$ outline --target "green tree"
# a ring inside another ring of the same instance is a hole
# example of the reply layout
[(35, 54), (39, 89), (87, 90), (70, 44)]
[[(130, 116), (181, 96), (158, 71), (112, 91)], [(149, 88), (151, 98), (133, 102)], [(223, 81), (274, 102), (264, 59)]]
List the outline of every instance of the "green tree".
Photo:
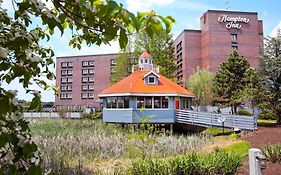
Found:
[(197, 107), (198, 106), (204, 107), (205, 106), (211, 103), (213, 99), (213, 75), (209, 70), (205, 69), (200, 69), (198, 66), (197, 69), (189, 78), (187, 82), (187, 88), (197, 95), (195, 99)]
[[(164, 23), (166, 32), (170, 31), (171, 25), (175, 20), (171, 17), (163, 17), (158, 15), (153, 11), (134, 14), (123, 8), (123, 5), (111, 0), (101, 1), (103, 0), (48, 0), (52, 7), (48, 7), (41, 0), (23, 0), (19, 1), (11, 0), (14, 7), (14, 14), (8, 15), (7, 10), (2, 7), (2, 0), (0, 0), (0, 77), (1, 81), (0, 90), (0, 174), (43, 174), (40, 165), (40, 154), (36, 145), (31, 138), (28, 122), (23, 118), (21, 113), (23, 109), (17, 100), (17, 91), (9, 91), (3, 88), (2, 83), (5, 82), (9, 84), (12, 81), (17, 79), (26, 90), (26, 92), (34, 95), (30, 105), (31, 109), (41, 109), (40, 92), (34, 90), (30, 88), (30, 84), (35, 83), (46, 89), (50, 87), (42, 78), (54, 79), (54, 75), (48, 68), (54, 65), (53, 59), (54, 53), (50, 48), (41, 46), (40, 41), (45, 39), (49, 40), (54, 33), (54, 29), (58, 28), (63, 36), (64, 30), (70, 30), (73, 36), (69, 43), (72, 47), (80, 49), (84, 40), (89, 47), (92, 43), (99, 45), (103, 43), (107, 44), (113, 40), (118, 40), (121, 48), (125, 48), (128, 42), (128, 35), (140, 31), (147, 31), (151, 37), (165, 29), (162, 25)], [(35, 19), (41, 21), (42, 25), (34, 25), (31, 19)], [(57, 88), (53, 87), (54, 91)]]
[(148, 51), (152, 56), (153, 58), (153, 64), (160, 67), (160, 74), (168, 78), (172, 79), (176, 77), (176, 73), (175, 75), (177, 69), (176, 65), (174, 61), (174, 52), (172, 35), (164, 31), (162, 31), (157, 35), (152, 36), (147, 33), (138, 33), (135, 39), (134, 46), (134, 54), (135, 58), (137, 58), (141, 55), (144, 50)]
[(261, 62), (260, 71), (265, 91), (263, 94), (263, 99), (260, 104), (261, 107), (262, 105), (263, 110), (267, 110), (273, 112), (277, 119), (277, 123), (281, 123), (281, 33), (279, 30), (277, 37), (274, 38), (270, 37), (266, 38), (265, 45), (265, 53), (263, 57), (261, 58)]
[(222, 63), (214, 77), (214, 90), (216, 98), (216, 102), (223, 105), (230, 106), (233, 114), (237, 114), (237, 107), (244, 102), (246, 98), (251, 98), (250, 94), (251, 94), (253, 86), (253, 82), (256, 78), (257, 74), (255, 69), (250, 67), (249, 63), (247, 61), (244, 57), (239, 55), (237, 51), (233, 51), (230, 55), (226, 62)]

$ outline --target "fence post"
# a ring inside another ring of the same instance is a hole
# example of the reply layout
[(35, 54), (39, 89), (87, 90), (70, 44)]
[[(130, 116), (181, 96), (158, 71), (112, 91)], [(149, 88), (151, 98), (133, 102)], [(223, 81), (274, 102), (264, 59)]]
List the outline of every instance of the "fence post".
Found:
[(250, 175), (262, 175), (261, 168), (266, 168), (262, 166), (266, 165), (265, 164), (265, 161), (266, 159), (262, 154), (261, 150), (256, 148), (252, 148), (250, 149), (249, 150), (249, 167)]

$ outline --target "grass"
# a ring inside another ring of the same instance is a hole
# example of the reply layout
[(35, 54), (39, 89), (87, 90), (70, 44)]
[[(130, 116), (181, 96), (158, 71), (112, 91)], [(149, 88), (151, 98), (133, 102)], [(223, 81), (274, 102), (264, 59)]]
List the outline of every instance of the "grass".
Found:
[(250, 148), (250, 143), (246, 141), (240, 141), (242, 142), (235, 143), (228, 146), (222, 149), (222, 151), (235, 153), (236, 154), (240, 157), (242, 158), (248, 155), (248, 151)]
[(226, 130), (225, 128), (224, 133), (222, 129), (216, 128), (208, 128), (203, 132), (212, 136), (216, 136), (229, 135), (235, 133), (231, 130)]
[(276, 120), (268, 120), (258, 119), (257, 123), (259, 127), (260, 126), (265, 126), (266, 127), (271, 126), (275, 126), (277, 122)]
[(281, 163), (281, 145), (269, 145), (265, 146), (262, 150), (263, 154), (267, 157), (267, 159), (274, 163)]
[[(202, 149), (203, 147), (212, 142), (212, 137), (202, 134), (198, 135), (184, 136), (180, 135), (152, 134), (148, 135), (147, 142), (142, 142), (137, 139), (131, 139), (130, 137), (138, 132), (126, 129), (125, 129), (113, 124), (106, 124), (99, 120), (71, 119), (57, 119), (43, 118), (39, 119), (31, 119), (31, 131), (35, 137), (35, 141), (41, 150), (44, 159), (43, 162), (45, 169), (60, 169), (57, 166), (63, 165), (65, 167), (86, 169), (92, 172), (104, 171), (102, 174), (110, 174), (117, 169), (127, 168), (131, 161), (140, 158), (163, 158), (173, 156), (180, 154), (184, 154)], [(153, 139), (153, 143), (149, 141)]]

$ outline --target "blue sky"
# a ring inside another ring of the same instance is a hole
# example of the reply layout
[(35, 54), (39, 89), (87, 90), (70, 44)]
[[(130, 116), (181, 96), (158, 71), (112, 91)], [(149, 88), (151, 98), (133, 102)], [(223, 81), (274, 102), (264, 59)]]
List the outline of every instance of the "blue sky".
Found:
[[(124, 0), (120, 1), (116, 1), (122, 3), (125, 7), (134, 12), (141, 11), (155, 10), (159, 14), (163, 16), (173, 16), (176, 20), (176, 24), (173, 25), (172, 32), (174, 38), (185, 29), (199, 29), (200, 25), (200, 16), (209, 9), (214, 10), (226, 10), (243, 11), (258, 12), (259, 19), (263, 20), (264, 36), (269, 36), (278, 25), (281, 28), (280, 0), (208, 0)], [(67, 32), (61, 37), (58, 30), (48, 43), (44, 43), (44, 45), (52, 47), (56, 56), (84, 55), (89, 54), (114, 53), (118, 52), (119, 48), (117, 42), (112, 42), (110, 46), (96, 46), (94, 45), (90, 47), (83, 45), (81, 50), (75, 49), (68, 46), (68, 41), (71, 36), (71, 32)], [(43, 101), (54, 101), (54, 96), (52, 91), (44, 91), (41, 89)], [(21, 99), (29, 100), (33, 97), (30, 95), (26, 95), (24, 90), (20, 88), (16, 88), (19, 92), (17, 98)], [(9, 0), (5, 0), (2, 6), (10, 10), (13, 9)], [(14, 89), (18, 86), (17, 82), (14, 82), (9, 85), (4, 84), (5, 88)], [(55, 82), (49, 82), (49, 84), (55, 84)], [(34, 86), (37, 90), (39, 88)]]

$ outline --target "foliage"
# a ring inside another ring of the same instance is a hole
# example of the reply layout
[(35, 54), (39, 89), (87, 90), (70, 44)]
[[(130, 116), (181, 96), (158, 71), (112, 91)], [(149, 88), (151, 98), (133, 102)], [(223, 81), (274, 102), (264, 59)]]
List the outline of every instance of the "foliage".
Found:
[(189, 154), (182, 156), (178, 156), (165, 159), (154, 159), (142, 160), (133, 162), (129, 170), (128, 174), (134, 174), (151, 175), (155, 174), (168, 175), (175, 175), (182, 174), (189, 175), (198, 174), (204, 175), (227, 174), (236, 174), (241, 164), (241, 158), (234, 153), (222, 152), (219, 152), (206, 155), (201, 155), (194, 153)]
[(262, 151), (263, 153), (266, 157), (266, 158), (274, 163), (281, 163), (281, 145), (268, 145), (264, 147)]
[(211, 72), (206, 69), (200, 69), (198, 66), (196, 72), (192, 72), (194, 73), (189, 77), (187, 84), (188, 89), (192, 91), (192, 92), (196, 94), (196, 105), (199, 106), (205, 106), (211, 103), (213, 99), (213, 76)]
[(66, 118), (67, 114), (67, 110), (65, 109), (59, 109), (57, 112), (60, 118)]
[(276, 124), (276, 120), (270, 120), (258, 119), (257, 124), (259, 126), (266, 126), (264, 127), (269, 126), (275, 126)]
[(144, 50), (148, 51), (152, 56), (153, 58), (153, 62), (154, 66), (159, 66), (160, 68), (160, 74), (168, 78), (172, 79), (176, 77), (176, 73), (175, 75), (177, 69), (176, 65), (174, 61), (174, 51), (172, 35), (164, 31), (161, 31), (157, 34), (160, 34), (152, 37), (147, 33), (145, 33), (141, 32), (137, 34), (135, 38), (135, 42), (133, 43), (134, 51), (134, 57), (137, 58), (141, 55)]
[(239, 55), (237, 51), (234, 50), (230, 55), (226, 62), (221, 64), (218, 71), (215, 75), (214, 80), (214, 91), (217, 98), (216, 102), (227, 106), (231, 106), (233, 114), (237, 114), (237, 107), (245, 101), (245, 99), (253, 97), (251, 95), (255, 85), (258, 75), (257, 71), (251, 67), (247, 61), (244, 57)]
[(222, 149), (222, 151), (235, 153), (236, 154), (240, 157), (242, 158), (248, 155), (248, 151), (250, 148), (250, 143), (246, 141), (240, 141), (240, 142), (232, 144), (231, 145), (226, 147)]
[[(83, 171), (88, 167), (92, 167), (94, 170), (99, 169), (113, 169), (111, 160), (121, 161), (120, 166), (127, 166), (126, 162), (142, 157), (142, 149), (135, 149), (135, 144), (139, 147), (145, 147), (144, 157), (148, 158), (149, 157), (153, 158), (174, 156), (180, 154), (184, 154), (201, 149), (212, 141), (212, 137), (205, 135), (197, 135), (185, 136), (159, 134), (152, 135), (155, 141), (150, 144), (145, 145), (138, 139), (129, 139), (134, 133), (132, 130), (123, 129), (115, 124), (106, 124), (99, 120), (47, 118), (43, 118), (39, 119), (31, 119), (31, 130), (39, 147), (42, 151), (43, 156), (43, 166), (56, 172), (56, 168), (63, 162), (65, 167), (72, 168), (78, 167), (80, 161)], [(136, 130), (134, 134), (140, 134)], [(130, 147), (134, 144), (134, 148)]]
[(237, 113), (238, 115), (251, 116), (253, 115), (253, 113), (249, 111), (240, 109)]
[(268, 120), (275, 120), (276, 118), (275, 114), (273, 113), (275, 112), (271, 112), (271, 111), (267, 109), (262, 109), (264, 110), (260, 113), (259, 113), (258, 117), (259, 119)]
[(265, 53), (263, 57), (261, 58), (260, 73), (262, 78), (263, 86), (265, 90), (264, 94), (263, 101), (260, 102), (260, 106), (263, 110), (267, 110), (271, 112), (273, 112), (276, 117), (277, 121), (277, 123), (281, 123), (281, 50), (281, 33), (279, 30), (277, 37), (274, 38), (270, 37), (266, 38), (265, 45)]
[[(65, 30), (70, 30), (73, 36), (69, 43), (72, 47), (80, 49), (83, 41), (88, 45), (95, 44), (99, 45), (103, 43), (108, 44), (113, 40), (118, 40), (121, 48), (125, 48), (128, 41), (128, 35), (140, 31), (145, 31), (152, 37), (164, 29), (163, 25), (165, 25), (165, 30), (168, 34), (171, 29), (171, 24), (175, 21), (171, 16), (165, 17), (157, 15), (154, 11), (148, 12), (143, 12), (136, 15), (123, 8), (123, 5), (111, 0), (104, 1), (100, 0), (67, 1), (59, 0), (47, 1), (52, 5), (49, 7), (40, 0), (24, 0), (18, 1), (12, 0), (14, 12), (8, 15), (7, 10), (2, 8), (2, 0), (0, 0), (0, 72), (1, 85), (0, 86), (0, 136), (1, 140), (0, 149), (1, 164), (0, 173), (9, 174), (41, 174), (42, 171), (39, 165), (40, 161), (37, 147), (31, 138), (29, 131), (28, 123), (21, 117), (22, 107), (18, 104), (16, 91), (7, 91), (2, 86), (3, 83), (10, 83), (15, 80), (19, 82), (26, 91), (34, 96), (30, 105), (30, 109), (41, 109), (40, 92), (33, 90), (30, 85), (34, 83), (45, 89), (50, 88), (56, 90), (56, 87), (51, 87), (43, 80), (46, 78), (52, 80), (54, 75), (50, 70), (50, 66), (54, 66), (53, 56), (54, 52), (49, 47), (42, 47), (39, 43), (43, 40), (49, 40), (54, 33), (55, 28), (59, 29), (62, 36)], [(34, 26), (33, 19), (37, 20), (43, 24)]]
[(102, 119), (102, 113), (100, 112), (96, 112), (92, 114), (87, 113), (83, 113), (83, 119), (89, 119), (93, 120)]

